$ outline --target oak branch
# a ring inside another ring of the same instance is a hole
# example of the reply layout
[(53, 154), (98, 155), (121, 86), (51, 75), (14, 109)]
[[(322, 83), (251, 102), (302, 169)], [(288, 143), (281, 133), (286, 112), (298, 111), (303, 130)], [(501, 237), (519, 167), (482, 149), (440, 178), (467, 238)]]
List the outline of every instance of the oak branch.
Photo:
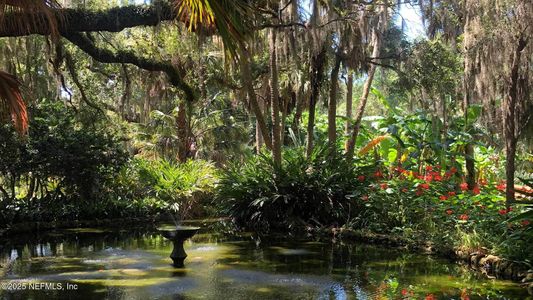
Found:
[[(85, 9), (51, 9), (59, 20), (58, 29), (59, 33), (63, 35), (68, 33), (106, 31), (111, 32), (119, 32), (127, 28), (142, 26), (154, 26), (163, 21), (168, 21), (173, 20), (177, 17), (175, 11), (168, 2), (158, 2), (149, 6), (137, 6), (135, 5), (111, 8), (106, 10), (93, 11)], [(32, 19), (37, 20), (39, 26), (31, 26), (19, 28), (10, 24), (17, 24), (16, 20), (27, 17), (26, 13), (8, 13), (0, 19), (0, 37), (17, 37), (35, 34), (48, 35), (52, 32), (44, 14), (35, 15)]]
[[(183, 91), (185, 98), (188, 102), (193, 102), (196, 98), (194, 89), (185, 82), (181, 71), (170, 63), (152, 60), (130, 51), (121, 50), (113, 51), (104, 48), (100, 48), (85, 34), (89, 32), (119, 32), (127, 28), (142, 26), (155, 26), (164, 21), (171, 21), (176, 19), (175, 11), (168, 2), (159, 2), (149, 6), (126, 6), (97, 11), (93, 11), (81, 9), (61, 9), (53, 10), (58, 20), (58, 31), (60, 35), (68, 40), (97, 61), (104, 63), (125, 63), (134, 65), (144, 70), (164, 72), (168, 77), (171, 84)], [(44, 15), (36, 15), (32, 18), (37, 21), (37, 26), (22, 27), (9, 25), (15, 24), (16, 18), (28, 17), (19, 13), (12, 13), (4, 16), (0, 21), (0, 37), (17, 37), (31, 35), (50, 35), (51, 31)]]

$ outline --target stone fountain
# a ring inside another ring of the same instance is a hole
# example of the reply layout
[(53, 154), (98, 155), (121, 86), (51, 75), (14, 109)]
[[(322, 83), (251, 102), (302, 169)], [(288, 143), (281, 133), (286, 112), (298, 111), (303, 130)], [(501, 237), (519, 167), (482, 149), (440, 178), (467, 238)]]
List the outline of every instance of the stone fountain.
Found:
[(158, 229), (162, 236), (172, 241), (173, 245), (173, 250), (170, 257), (173, 261), (173, 266), (179, 268), (184, 268), (184, 261), (187, 256), (183, 246), (184, 241), (190, 238), (195, 235), (200, 228), (199, 227), (181, 226), (177, 226), (173, 227), (162, 228)]

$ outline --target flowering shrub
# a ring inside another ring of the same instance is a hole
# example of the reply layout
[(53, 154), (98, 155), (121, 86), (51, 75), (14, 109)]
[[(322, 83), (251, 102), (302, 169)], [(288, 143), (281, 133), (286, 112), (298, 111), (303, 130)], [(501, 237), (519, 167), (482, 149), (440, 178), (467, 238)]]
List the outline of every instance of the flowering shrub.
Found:
[(401, 233), (404, 237), (430, 241), (437, 246), (442, 245), (474, 250), (484, 247), (495, 250), (507, 256), (533, 259), (532, 254), (527, 252), (527, 243), (532, 243), (531, 236), (520, 234), (531, 230), (531, 221), (527, 219), (510, 222), (506, 221), (517, 214), (514, 209), (505, 207), (505, 184), (500, 181), (492, 182), (481, 179), (471, 189), (455, 167), (444, 170), (439, 166), (426, 166), (421, 172), (396, 166), (387, 170), (378, 169), (374, 171), (374, 176), (366, 181), (370, 192), (357, 198), (361, 205), (360, 215), (351, 222), (352, 227), (387, 233)]

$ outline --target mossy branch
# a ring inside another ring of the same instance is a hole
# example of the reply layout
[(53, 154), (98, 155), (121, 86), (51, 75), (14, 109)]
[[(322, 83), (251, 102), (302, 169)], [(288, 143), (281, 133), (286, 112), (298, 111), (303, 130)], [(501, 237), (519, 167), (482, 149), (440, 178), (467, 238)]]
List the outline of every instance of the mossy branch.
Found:
[[(153, 26), (157, 25), (163, 21), (170, 21), (175, 19), (176, 15), (175, 11), (167, 1), (159, 1), (154, 4), (149, 6), (130, 5), (130, 6), (117, 7), (104, 10), (93, 11), (85, 9), (51, 9), (58, 21), (57, 31), (62, 35), (71, 33), (82, 32), (94, 32), (98, 31), (119, 32), (125, 29), (140, 26)], [(17, 37), (35, 34), (46, 35), (50, 35), (53, 31), (43, 13), (38, 13), (30, 14), (23, 12), (15, 12), (4, 15), (0, 20), (0, 37)], [(12, 26), (18, 19), (31, 17), (36, 22), (35, 26)]]
[(72, 32), (73, 33), (63, 34), (63, 36), (93, 58), (102, 63), (114, 63), (131, 64), (148, 71), (160, 71), (165, 73), (168, 77), (171, 84), (183, 91), (186, 101), (190, 103), (194, 101), (197, 97), (194, 91), (183, 79), (179, 71), (170, 63), (165, 63), (141, 57), (131, 51), (119, 50), (114, 52), (110, 50), (97, 47), (92, 40), (85, 35), (84, 34)]

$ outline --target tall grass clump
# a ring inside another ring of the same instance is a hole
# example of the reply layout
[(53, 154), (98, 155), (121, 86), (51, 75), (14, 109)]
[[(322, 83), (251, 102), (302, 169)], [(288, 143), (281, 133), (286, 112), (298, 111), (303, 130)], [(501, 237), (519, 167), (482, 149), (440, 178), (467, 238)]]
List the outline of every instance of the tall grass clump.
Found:
[(339, 225), (344, 224), (357, 209), (352, 199), (359, 196), (365, 188), (364, 183), (356, 179), (366, 172), (366, 167), (358, 167), (354, 164), (346, 161), (342, 155), (330, 152), (327, 147), (317, 147), (308, 159), (303, 148), (293, 148), (284, 150), (282, 163), (280, 167), (276, 167), (270, 155), (263, 153), (259, 155), (248, 157), (245, 161), (231, 165), (225, 170), (221, 176), (217, 194), (219, 203), (222, 207), (222, 212), (232, 217), (239, 226), (256, 230), (290, 230), (307, 226), (314, 226)]

